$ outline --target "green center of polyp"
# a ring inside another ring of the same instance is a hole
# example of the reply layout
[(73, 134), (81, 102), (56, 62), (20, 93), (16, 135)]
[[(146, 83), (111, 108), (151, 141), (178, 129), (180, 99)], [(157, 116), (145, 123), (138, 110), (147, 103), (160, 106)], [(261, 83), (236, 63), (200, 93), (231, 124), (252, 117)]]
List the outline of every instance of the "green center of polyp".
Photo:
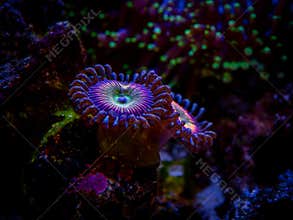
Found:
[(117, 94), (119, 95), (115, 95), (114, 98), (115, 102), (119, 103), (120, 104), (126, 104), (130, 102), (131, 101), (131, 97), (127, 95), (123, 94)]
[(124, 105), (128, 104), (132, 101), (132, 97), (130, 93), (131, 93), (130, 89), (127, 87), (128, 88), (124, 88), (120, 87), (119, 89), (114, 92), (114, 97), (113, 97), (115, 102), (119, 104)]

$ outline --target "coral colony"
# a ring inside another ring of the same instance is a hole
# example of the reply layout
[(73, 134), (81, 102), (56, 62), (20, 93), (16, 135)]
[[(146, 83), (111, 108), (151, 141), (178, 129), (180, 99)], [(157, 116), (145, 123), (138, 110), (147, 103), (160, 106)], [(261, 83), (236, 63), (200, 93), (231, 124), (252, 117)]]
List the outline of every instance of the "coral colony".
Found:
[(70, 1), (54, 0), (35, 1), (31, 0), (3, 0), (0, 5), (0, 93), (1, 115), (0, 130), (1, 138), (0, 167), (5, 169), (1, 174), (5, 187), (1, 187), (0, 197), (5, 201), (0, 207), (0, 219), (94, 219), (251, 219), (292, 219), (293, 178), (291, 149), (292, 143), (293, 84), (290, 75), (289, 45), (292, 38), (292, 3), (288, 0), (142, 0), (93, 1), (81, 0)]
[[(122, 73), (117, 74), (113, 72), (110, 65), (103, 66), (98, 64), (93, 67), (89, 67), (76, 76), (70, 87), (69, 94), (79, 114), (91, 125), (95, 124), (99, 125), (98, 134), (101, 149), (126, 160), (140, 166), (144, 166), (159, 162), (158, 154), (160, 149), (165, 145), (170, 138), (176, 137), (187, 144), (188, 148), (195, 153), (200, 146), (210, 146), (215, 136), (215, 132), (207, 130), (212, 124), (206, 121), (200, 122), (198, 120), (204, 111), (201, 107), (195, 115), (192, 114), (197, 110), (197, 103), (192, 104), (190, 112), (186, 111), (191, 103), (188, 99), (181, 100), (180, 94), (175, 96), (175, 102), (172, 98), (170, 88), (162, 83), (161, 78), (153, 71), (142, 71), (140, 74), (136, 73), (131, 77)], [(116, 141), (124, 130), (128, 130), (128, 134), (120, 140), (115, 150), (109, 149), (110, 144)]]
[[(264, 8), (250, 0), (232, 1), (217, 1), (209, 0), (195, 1), (191, 0), (181, 1), (141, 1), (137, 0), (127, 2), (122, 9), (123, 13), (119, 14), (100, 15), (101, 22), (112, 20), (122, 25), (112, 26), (112, 22), (103, 25), (103, 32), (91, 33), (98, 38), (97, 43), (100, 48), (109, 48), (109, 51), (118, 51), (128, 47), (128, 53), (144, 53), (137, 61), (141, 66), (157, 65), (169, 79), (180, 79), (183, 83), (187, 77), (191, 80), (198, 75), (207, 76), (214, 76), (226, 82), (230, 82), (234, 71), (248, 70), (252, 66), (260, 71), (265, 71), (271, 61), (272, 52), (279, 52), (284, 45), (279, 41), (277, 25), (281, 18), (280, 12), (285, 6), (284, 1), (272, 1), (266, 7), (271, 7), (272, 19), (268, 18), (266, 14), (261, 13)], [(236, 48), (239, 52), (245, 55), (245, 59), (240, 55), (232, 48)], [(268, 21), (260, 29), (259, 27), (264, 21)], [(143, 24), (138, 26), (135, 21), (139, 21)], [(185, 72), (179, 76), (176, 72)], [(286, 58), (284, 53), (279, 56)]]

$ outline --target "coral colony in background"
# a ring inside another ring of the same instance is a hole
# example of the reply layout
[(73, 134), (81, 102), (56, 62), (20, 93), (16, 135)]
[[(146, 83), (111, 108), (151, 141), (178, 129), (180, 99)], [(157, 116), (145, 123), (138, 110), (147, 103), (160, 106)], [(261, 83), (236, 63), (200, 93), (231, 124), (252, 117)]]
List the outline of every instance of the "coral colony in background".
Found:
[[(279, 37), (278, 30), (283, 27), (278, 26), (282, 18), (282, 11), (286, 5), (286, 1), (266, 1), (267, 4), (261, 4), (262, 0), (256, 3), (248, 0), (240, 1), (195, 1), (188, 0), (184, 1), (128, 1), (121, 6), (120, 13), (101, 13), (99, 18), (102, 23), (102, 31), (87, 33), (97, 38), (97, 46), (103, 49), (109, 48), (108, 53), (110, 54), (127, 49), (127, 54), (133, 53), (141, 55), (134, 57), (135, 63), (123, 62), (123, 68), (130, 66), (139, 67), (136, 63), (147, 67), (154, 66), (164, 73), (164, 76), (171, 80), (171, 84), (179, 81), (191, 87), (199, 76), (205, 77), (212, 76), (229, 83), (233, 78), (233, 72), (248, 70), (252, 68), (262, 72), (267, 71), (273, 58), (271, 53), (278, 53), (281, 60), (286, 60), (287, 56), (282, 49), (285, 45)], [(263, 10), (268, 10), (269, 14), (263, 13)], [(182, 72), (182, 74), (175, 73)]]
[(0, 218), (25, 219), (266, 219), (273, 216), (277, 219), (291, 219), (293, 206), (292, 155), (289, 150), (292, 145), (292, 87), (289, 46), (292, 38), (292, 3), (287, 0), (234, 0), (106, 1), (37, 1), (8, 0), (0, 2), (0, 35), (1, 167), (6, 169), (1, 173), (4, 184), (0, 196), (5, 202), (0, 207)]

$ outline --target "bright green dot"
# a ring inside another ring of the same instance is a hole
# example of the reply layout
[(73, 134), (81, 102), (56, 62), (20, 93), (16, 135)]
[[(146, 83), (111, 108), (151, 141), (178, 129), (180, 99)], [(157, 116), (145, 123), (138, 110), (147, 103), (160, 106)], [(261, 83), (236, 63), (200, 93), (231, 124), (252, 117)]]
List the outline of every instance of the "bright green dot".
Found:
[(197, 47), (196, 45), (191, 45), (191, 47), (192, 51), (196, 52), (198, 48)]
[(251, 12), (255, 10), (254, 9), (253, 6), (250, 6), (246, 9)]
[(181, 16), (177, 15), (176, 17), (176, 21), (179, 22), (183, 20), (183, 18)]
[(110, 43), (109, 41), (109, 46), (110, 48), (114, 48), (116, 45), (116, 43), (112, 41)]
[(258, 33), (258, 30), (254, 29), (253, 28), (252, 33), (254, 36), (258, 35), (259, 31)]
[(271, 49), (269, 47), (265, 47), (263, 50), (264, 53), (267, 54), (271, 52)]
[(219, 63), (213, 63), (212, 66), (213, 69), (218, 69), (220, 67)]
[(176, 65), (176, 61), (177, 60), (173, 59), (170, 61), (171, 65), (174, 65), (172, 66)]
[(281, 19), (281, 16), (274, 15), (275, 16), (272, 16), (273, 21), (274, 20), (278, 20)]
[(213, 0), (206, 0), (206, 4), (208, 5), (212, 5), (214, 3)]
[(194, 50), (190, 50), (188, 53), (189, 56), (193, 56), (195, 52)]
[(147, 25), (148, 27), (152, 28), (154, 25), (154, 23), (152, 22), (148, 22)]
[(256, 14), (254, 13), (253, 13), (249, 16), (251, 17), (249, 18), (254, 20), (256, 18)]
[(156, 34), (153, 34), (152, 37), (152, 39), (156, 40), (158, 37)]
[(234, 20), (229, 20), (228, 24), (230, 25), (228, 26), (232, 26), (236, 23), (235, 22)]
[(167, 56), (166, 55), (162, 55), (160, 58), (161, 61), (164, 62), (167, 60)]
[(103, 13), (101, 13), (98, 15), (100, 19), (104, 19), (105, 18), (105, 14)]
[(253, 51), (253, 49), (249, 47), (246, 47), (244, 50), (245, 55), (249, 56), (252, 55)]
[(189, 35), (191, 32), (191, 30), (189, 29), (187, 29), (184, 31), (185, 35)]
[(216, 62), (220, 62), (221, 61), (221, 57), (219, 56), (215, 56), (214, 59)]
[(157, 8), (161, 5), (157, 2), (156, 2), (153, 4), (154, 8)]
[(237, 8), (241, 7), (240, 6), (240, 4), (241, 3), (238, 2), (234, 3), (234, 7)]
[(223, 64), (223, 68), (226, 69), (230, 68), (229, 67), (229, 66), (228, 62), (224, 62)]
[(239, 32), (244, 32), (244, 27), (243, 26), (239, 26), (238, 29)]
[(161, 33), (161, 29), (159, 27), (155, 27), (154, 30), (155, 33), (160, 34)]
[(180, 35), (178, 35), (175, 37), (176, 41), (180, 41), (183, 37)]
[(195, 24), (192, 26), (196, 29), (200, 28), (200, 24)]
[(176, 62), (177, 64), (182, 63), (182, 59), (183, 60), (181, 57), (177, 57)]
[(201, 49), (206, 50), (207, 49), (207, 45), (203, 44), (201, 47)]
[(183, 47), (185, 45), (184, 41), (180, 41), (176, 44), (180, 47)]
[(230, 10), (231, 8), (232, 7), (228, 4), (225, 4), (224, 7), (226, 10)]
[(216, 32), (216, 36), (217, 38), (221, 38), (222, 36), (221, 32)]
[(151, 50), (155, 48), (155, 45), (153, 44), (148, 44), (147, 46), (148, 50)]
[(145, 47), (145, 43), (144, 42), (140, 42), (138, 45), (139, 48), (144, 48)]
[(87, 26), (83, 25), (81, 28), (81, 30), (85, 32), (87, 30)]

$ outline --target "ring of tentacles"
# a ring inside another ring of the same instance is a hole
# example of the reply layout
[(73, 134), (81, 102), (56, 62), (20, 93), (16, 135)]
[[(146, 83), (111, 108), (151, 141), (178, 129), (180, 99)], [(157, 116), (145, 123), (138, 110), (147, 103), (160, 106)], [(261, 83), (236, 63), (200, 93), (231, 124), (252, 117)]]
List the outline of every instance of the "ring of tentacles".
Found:
[(101, 124), (105, 127), (126, 126), (124, 127), (132, 126), (137, 127), (140, 125), (145, 128), (149, 127), (153, 124), (160, 121), (160, 118), (170, 110), (170, 101), (171, 103), (170, 89), (166, 86), (162, 84), (161, 79), (154, 71), (142, 71), (140, 74), (136, 73), (131, 77), (122, 73), (117, 74), (113, 72), (110, 65), (103, 66), (98, 64), (93, 67), (86, 68), (82, 73), (78, 74), (70, 86), (69, 94), (75, 105), (76, 109), (81, 115), (86, 117), (91, 124), (96, 123)]

